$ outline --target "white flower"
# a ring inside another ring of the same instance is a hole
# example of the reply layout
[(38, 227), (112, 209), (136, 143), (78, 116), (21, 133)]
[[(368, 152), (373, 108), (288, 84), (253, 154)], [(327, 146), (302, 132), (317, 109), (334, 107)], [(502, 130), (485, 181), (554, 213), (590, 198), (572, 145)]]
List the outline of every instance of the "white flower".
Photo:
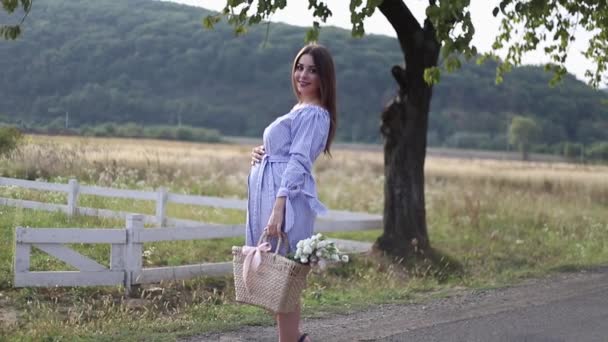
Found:
[(307, 255), (310, 255), (312, 253), (312, 249), (311, 246), (307, 245), (303, 248), (303, 253)]
[(339, 262), (348, 262), (348, 255), (341, 255), (338, 249), (333, 241), (326, 240), (326, 237), (319, 233), (305, 239), (298, 241), (296, 251), (292, 259), (303, 264), (311, 263), (312, 264), (321, 264), (323, 269), (328, 261)]

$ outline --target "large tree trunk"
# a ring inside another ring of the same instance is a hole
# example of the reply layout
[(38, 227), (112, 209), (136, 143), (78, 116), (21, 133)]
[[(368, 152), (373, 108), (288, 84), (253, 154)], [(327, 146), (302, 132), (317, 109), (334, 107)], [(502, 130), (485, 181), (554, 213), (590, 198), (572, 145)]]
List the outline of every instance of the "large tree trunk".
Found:
[(395, 256), (407, 256), (414, 252), (428, 249), (430, 245), (427, 231), (424, 188), (424, 165), (426, 153), (428, 118), (432, 87), (426, 84), (423, 78), (425, 68), (437, 65), (439, 51), (439, 47), (432, 24), (427, 18), (422, 28), (402, 0), (385, 0), (379, 8), (395, 29), (405, 58), (405, 69), (399, 66), (394, 66), (391, 71), (399, 86), (399, 92), (383, 112), (381, 130), (384, 137), (385, 197), (383, 223), (384, 229), (383, 234), (377, 240), (374, 247)]

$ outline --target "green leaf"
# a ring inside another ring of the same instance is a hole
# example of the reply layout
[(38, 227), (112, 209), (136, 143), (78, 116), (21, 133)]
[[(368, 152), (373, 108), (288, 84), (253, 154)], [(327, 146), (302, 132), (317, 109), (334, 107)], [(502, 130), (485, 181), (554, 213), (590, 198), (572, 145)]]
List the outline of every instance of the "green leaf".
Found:
[(429, 67), (431, 68), (426, 68), (424, 71), (424, 79), (427, 84), (431, 86), (438, 83), (440, 80), (440, 71), (438, 67)]
[(352, 14), (353, 13), (354, 13), (359, 6), (361, 6), (362, 2), (362, 0), (351, 0), (350, 3), (349, 8)]
[(29, 12), (31, 8), (32, 4), (32, 0), (20, 0), (22, 7), (23, 8), (25, 12)]
[(218, 15), (209, 15), (204, 18), (202, 23), (205, 28), (209, 30), (215, 29), (214, 28), (215, 24), (217, 24), (220, 20), (221, 22), (221, 17)]
[(227, 5), (231, 7), (236, 7), (240, 5), (241, 4), (246, 2), (246, 0), (227, 0)]
[(5, 26), (0, 26), (0, 36), (1, 36), (6, 40), (14, 40), (20, 35), (21, 31), (20, 27), (19, 25), (11, 26), (7, 25)]
[(17, 0), (2, 0), (2, 5), (5, 11), (9, 13), (10, 13), (14, 12), (18, 5), (19, 4)]
[(319, 34), (320, 30), (320, 26), (318, 22), (314, 21), (316, 22), (313, 22), (313, 27), (308, 30), (306, 34), (305, 41), (306, 43), (310, 43), (318, 41)]
[(235, 28), (235, 33), (237, 36), (245, 34), (249, 31), (247, 29), (244, 25), (240, 25)]
[(446, 68), (448, 72), (453, 72), (453, 71), (458, 69), (461, 67), (461, 63), (460, 59), (454, 56), (450, 56), (446, 61)]
[(503, 76), (502, 75), (502, 74), (498, 75), (497, 75), (495, 80), (495, 84), (497, 85), (501, 84), (504, 80)]
[(382, 4), (383, 0), (367, 0), (367, 4), (366, 7), (369, 8), (376, 8)]
[(500, 10), (503, 14), (505, 13), (505, 9), (506, 7), (510, 2), (510, 0), (502, 0), (499, 5), (500, 9)]

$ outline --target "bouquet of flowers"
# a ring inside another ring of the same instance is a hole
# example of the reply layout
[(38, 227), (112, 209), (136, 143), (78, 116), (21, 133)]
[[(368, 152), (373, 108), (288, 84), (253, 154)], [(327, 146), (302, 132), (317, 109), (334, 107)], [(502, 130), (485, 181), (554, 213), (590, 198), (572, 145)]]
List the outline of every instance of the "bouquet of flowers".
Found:
[(301, 240), (297, 243), (297, 249), (295, 254), (288, 256), (293, 260), (299, 263), (304, 264), (317, 265), (323, 268), (326, 266), (327, 262), (343, 262), (345, 263), (349, 261), (348, 255), (340, 253), (334, 242), (326, 239), (326, 237), (319, 233), (307, 239)]

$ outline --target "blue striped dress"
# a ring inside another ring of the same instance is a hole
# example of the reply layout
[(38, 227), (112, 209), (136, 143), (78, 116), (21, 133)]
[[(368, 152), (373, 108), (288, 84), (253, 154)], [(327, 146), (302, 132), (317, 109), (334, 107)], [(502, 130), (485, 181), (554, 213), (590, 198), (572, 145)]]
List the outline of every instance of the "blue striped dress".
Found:
[[(276, 197), (286, 197), (286, 209), (283, 230), (288, 236), (290, 251), (295, 252), (297, 242), (312, 235), (316, 216), (326, 211), (325, 206), (318, 200), (315, 181), (312, 175), (313, 164), (325, 147), (330, 125), (329, 112), (320, 106), (306, 104), (296, 106), (288, 113), (278, 118), (265, 129), (263, 135), (263, 143), (266, 153), (260, 163), (253, 164), (248, 179), (248, 204), (246, 226), (246, 245), (255, 246), (268, 222)], [(276, 239), (269, 239), (275, 250), (276, 246)], [(283, 242), (280, 253), (284, 255), (286, 253)]]

